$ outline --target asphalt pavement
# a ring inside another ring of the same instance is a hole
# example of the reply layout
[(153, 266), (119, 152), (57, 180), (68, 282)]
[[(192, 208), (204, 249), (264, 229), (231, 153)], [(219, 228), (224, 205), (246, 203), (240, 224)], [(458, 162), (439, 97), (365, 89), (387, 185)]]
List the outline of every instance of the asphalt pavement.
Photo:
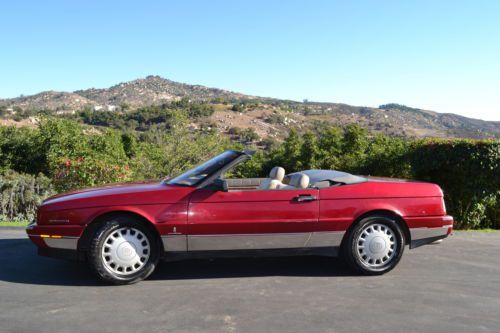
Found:
[(401, 262), (393, 271), (383, 276), (370, 277), (354, 275), (341, 260), (322, 257), (247, 258), (237, 259), (193, 260), (160, 264), (159, 269), (147, 280), (131, 286), (106, 286), (96, 280), (85, 264), (62, 261), (37, 256), (35, 248), (25, 236), (23, 230), (0, 228), (0, 332), (223, 332), (418, 332), (500, 332), (500, 233), (458, 232), (440, 244), (426, 246), (413, 250), (406, 249)]

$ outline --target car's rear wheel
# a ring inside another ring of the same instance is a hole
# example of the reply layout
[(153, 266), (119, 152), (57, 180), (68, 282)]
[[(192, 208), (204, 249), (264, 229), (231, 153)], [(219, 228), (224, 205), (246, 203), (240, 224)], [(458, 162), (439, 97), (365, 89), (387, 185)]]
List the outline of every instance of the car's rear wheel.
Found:
[(115, 284), (132, 284), (147, 278), (154, 270), (158, 263), (159, 255), (159, 247), (158, 242), (154, 234), (145, 226), (133, 218), (126, 216), (118, 216), (108, 221), (104, 222), (96, 232), (91, 242), (88, 254), (90, 267), (94, 270), (98, 277), (107, 282)]
[(383, 274), (393, 269), (399, 262), (404, 251), (404, 236), (402, 231), (398, 224), (393, 218), (382, 215), (374, 215), (362, 219), (356, 224), (349, 234), (343, 250), (346, 260), (350, 266), (364, 274), (371, 275), (378, 275)]

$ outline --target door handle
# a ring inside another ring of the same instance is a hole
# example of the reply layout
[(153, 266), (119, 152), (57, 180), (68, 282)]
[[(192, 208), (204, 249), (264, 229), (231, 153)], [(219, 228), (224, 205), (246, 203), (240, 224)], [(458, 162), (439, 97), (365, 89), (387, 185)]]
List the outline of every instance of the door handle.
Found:
[(316, 196), (310, 195), (300, 195), (295, 197), (294, 196), (293, 200), (299, 202), (307, 202), (314, 201), (318, 199)]

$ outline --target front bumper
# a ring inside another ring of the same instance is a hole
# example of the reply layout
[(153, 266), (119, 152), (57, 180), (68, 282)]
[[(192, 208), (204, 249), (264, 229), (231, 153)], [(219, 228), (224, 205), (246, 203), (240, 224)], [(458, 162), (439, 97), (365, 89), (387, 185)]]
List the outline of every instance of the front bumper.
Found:
[(405, 218), (409, 226), (411, 240), (410, 245), (410, 249), (425, 245), (447, 237), (453, 232), (453, 217), (446, 214), (445, 216), (409, 218)]
[(58, 258), (69, 259), (78, 259), (80, 256), (78, 252), (78, 242), (83, 231), (83, 227), (78, 225), (37, 225), (35, 221), (26, 228), (26, 232), (31, 241), (38, 247), (38, 254), (40, 255)]

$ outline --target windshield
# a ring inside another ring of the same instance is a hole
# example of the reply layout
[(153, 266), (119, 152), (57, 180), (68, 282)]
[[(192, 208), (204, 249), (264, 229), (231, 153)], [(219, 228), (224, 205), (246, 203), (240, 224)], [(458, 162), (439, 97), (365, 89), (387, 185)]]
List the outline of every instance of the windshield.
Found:
[(233, 151), (226, 151), (221, 154), (194, 168), (168, 181), (167, 184), (181, 185), (186, 186), (193, 186), (197, 184), (207, 177), (211, 175), (220, 169), (224, 166), (231, 162), (241, 155), (240, 153)]

